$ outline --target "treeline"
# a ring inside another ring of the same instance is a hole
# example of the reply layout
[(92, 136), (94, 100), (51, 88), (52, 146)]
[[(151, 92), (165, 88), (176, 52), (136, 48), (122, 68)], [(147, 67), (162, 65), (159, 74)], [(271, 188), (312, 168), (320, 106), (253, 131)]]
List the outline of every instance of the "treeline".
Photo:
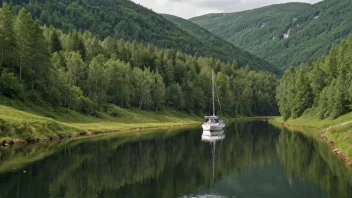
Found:
[(321, 119), (330, 118), (336, 118), (351, 111), (352, 109), (352, 34), (348, 39), (343, 40), (339, 46), (333, 45), (328, 56), (319, 58), (315, 63), (311, 60), (301, 66), (299, 69), (289, 68), (285, 73), (279, 84), (276, 96), (281, 114), (285, 120), (289, 119), (290, 117), (295, 118), (299, 117), (307, 110)]
[(225, 114), (232, 115), (270, 115), (277, 114), (277, 107), (275, 99), (277, 80), (275, 75), (267, 72), (255, 72), (245, 68), (239, 68), (236, 62), (232, 64), (227, 64), (217, 59), (204, 57), (195, 57), (170, 49), (162, 49), (149, 45), (121, 40), (111, 37), (100, 40), (87, 31), (83, 33), (76, 31), (72, 31), (66, 34), (52, 27), (41, 27), (38, 21), (33, 20), (31, 15), (24, 8), (14, 17), (8, 5), (4, 4), (0, 11), (0, 92), (7, 97), (18, 98), (24, 101), (30, 100), (38, 104), (46, 102), (56, 106), (61, 106), (84, 113), (94, 115), (96, 111), (109, 111), (107, 103), (111, 103), (124, 108), (139, 108), (145, 110), (156, 111), (167, 107), (191, 113), (201, 113), (208, 112), (211, 108), (211, 72), (213, 68), (216, 73), (217, 97)]

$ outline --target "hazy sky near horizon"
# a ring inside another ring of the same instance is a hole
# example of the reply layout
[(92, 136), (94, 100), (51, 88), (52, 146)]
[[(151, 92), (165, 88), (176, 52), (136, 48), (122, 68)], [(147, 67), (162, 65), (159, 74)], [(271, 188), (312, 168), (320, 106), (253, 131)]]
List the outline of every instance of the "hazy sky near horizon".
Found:
[(193, 17), (202, 15), (210, 13), (214, 13), (233, 12), (247, 10), (261, 7), (269, 5), (276, 4), (291, 2), (297, 2), (316, 3), (323, 0), (131, 0), (134, 2), (143, 6), (151, 9), (155, 12), (169, 14), (181, 17), (187, 19)]

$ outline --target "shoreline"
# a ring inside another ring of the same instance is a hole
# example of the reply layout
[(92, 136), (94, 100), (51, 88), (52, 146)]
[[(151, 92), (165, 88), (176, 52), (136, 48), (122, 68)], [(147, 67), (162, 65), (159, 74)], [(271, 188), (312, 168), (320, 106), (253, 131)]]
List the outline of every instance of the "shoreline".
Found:
[(292, 120), (284, 121), (281, 120), (281, 118), (274, 118), (273, 121), (274, 122), (279, 125), (283, 127), (287, 127), (296, 129), (300, 132), (305, 133), (307, 133), (301, 130), (298, 130), (304, 128), (314, 129), (313, 133), (314, 137), (315, 137), (323, 141), (328, 144), (332, 153), (339, 158), (342, 162), (346, 164), (347, 166), (352, 167), (352, 161), (351, 157), (344, 153), (343, 149), (337, 147), (337, 144), (342, 143), (344, 142), (339, 142), (330, 138), (326, 135), (331, 129), (342, 127), (348, 124), (352, 123), (352, 121), (350, 121), (327, 127), (328, 128), (323, 128), (318, 126), (310, 125), (305, 125), (292, 123)]
[(126, 132), (145, 131), (155, 129), (164, 129), (174, 127), (192, 126), (193, 125), (200, 124), (200, 122), (190, 122), (188, 123), (171, 123), (167, 125), (162, 125), (166, 123), (143, 123), (146, 125), (152, 124), (157, 126), (142, 126), (136, 127), (136, 126), (128, 128), (118, 129), (106, 131), (100, 131), (88, 130), (85, 132), (74, 132), (70, 134), (61, 134), (52, 136), (48, 136), (45, 138), (31, 138), (21, 139), (17, 138), (13, 139), (9, 138), (3, 138), (6, 139), (2, 141), (0, 146), (3, 147), (10, 147), (16, 145), (28, 145), (46, 142), (50, 142), (59, 141), (66, 139), (72, 138), (96, 136), (101, 135), (105, 135), (117, 133)]
[[(25, 146), (26, 145), (31, 145), (41, 143), (60, 141), (66, 139), (71, 139), (81, 137), (88, 137), (95, 136), (112, 134), (116, 133), (127, 132), (144, 131), (156, 129), (165, 129), (175, 127), (180, 127), (196, 125), (203, 123), (200, 121), (186, 121), (182, 122), (168, 123), (163, 122), (157, 123), (147, 123), (125, 124), (128, 125), (132, 125), (125, 128), (125, 126), (121, 126), (122, 123), (112, 123), (106, 122), (105, 124), (114, 124), (117, 126), (112, 129), (107, 129), (103, 130), (95, 129), (78, 130), (74, 132), (52, 135), (48, 135), (41, 138), (32, 137), (21, 139), (23, 138), (11, 138), (3, 137), (0, 143), (0, 147), (5, 148), (13, 146), (21, 145)], [(226, 122), (231, 122), (237, 120), (246, 120), (261, 119), (265, 119), (274, 120), (278, 116), (257, 116), (255, 117), (249, 117), (225, 118)], [(98, 123), (103, 125), (104, 123)]]
[(7, 147), (16, 144), (32, 144), (42, 142), (56, 141), (73, 137), (88, 136), (99, 134), (124, 132), (125, 131), (133, 131), (153, 129), (169, 127), (174, 127), (201, 123), (202, 118), (194, 114), (189, 114), (171, 109), (165, 109), (157, 112), (149, 111), (145, 111), (138, 109), (124, 109), (113, 105), (109, 106), (109, 111), (98, 111), (96, 116), (89, 116), (66, 108), (46, 106), (38, 106), (30, 104), (26, 104), (13, 100), (8, 100), (8, 102), (18, 102), (18, 105), (13, 104), (9, 106), (0, 104), (0, 146)]

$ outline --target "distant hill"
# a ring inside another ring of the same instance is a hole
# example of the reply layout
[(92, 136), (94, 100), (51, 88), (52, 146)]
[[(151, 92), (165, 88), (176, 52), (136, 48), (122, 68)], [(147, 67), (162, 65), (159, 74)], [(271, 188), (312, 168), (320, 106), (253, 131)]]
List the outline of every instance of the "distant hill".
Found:
[(266, 70), (271, 72), (277, 74), (281, 73), (281, 70), (277, 68), (277, 67), (238, 47), (237, 47), (230, 43), (213, 34), (207, 30), (189, 21), (182, 18), (170, 15), (164, 14), (163, 16), (167, 19), (173, 22), (183, 29), (187, 31), (191, 34), (199, 38), (207, 47), (207, 48), (215, 50), (218, 53), (236, 60), (240, 65), (244, 65), (248, 64), (252, 68), (258, 70)]
[(235, 59), (239, 62), (241, 66), (250, 65), (254, 68), (260, 68), (262, 64), (264, 68), (272, 69), (270, 64), (258, 58), (254, 58), (247, 53), (235, 54), (225, 53), (225, 50), (210, 46), (196, 37), (183, 30), (173, 23), (156, 13), (132, 2), (128, 0), (55, 0), (0, 0), (1, 3), (8, 2), (15, 14), (24, 6), (34, 17), (40, 21), (42, 25), (52, 25), (67, 32), (76, 29), (83, 30), (88, 30), (102, 39), (109, 36), (115, 37), (129, 41), (135, 40), (140, 42), (149, 43), (162, 48), (173, 48), (188, 54), (200, 56), (211, 56), (227, 62), (231, 62)]
[(332, 45), (338, 43), (352, 32), (352, 5), (350, 0), (326, 0), (313, 5), (302, 3), (291, 3), (269, 6), (257, 9), (241, 12), (233, 13), (211, 14), (190, 19), (193, 22), (207, 29), (211, 32), (232, 43), (237, 46), (241, 47), (273, 64), (286, 68), (292, 65), (296, 66), (306, 61), (311, 57), (314, 59), (327, 54)]

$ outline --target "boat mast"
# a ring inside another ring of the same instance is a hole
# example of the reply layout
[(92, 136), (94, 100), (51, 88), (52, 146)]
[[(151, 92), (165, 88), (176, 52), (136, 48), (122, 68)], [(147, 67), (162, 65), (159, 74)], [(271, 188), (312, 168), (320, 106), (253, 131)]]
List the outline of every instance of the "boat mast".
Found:
[(212, 90), (213, 104), (213, 116), (215, 116), (215, 92), (214, 77), (214, 72), (212, 69)]

